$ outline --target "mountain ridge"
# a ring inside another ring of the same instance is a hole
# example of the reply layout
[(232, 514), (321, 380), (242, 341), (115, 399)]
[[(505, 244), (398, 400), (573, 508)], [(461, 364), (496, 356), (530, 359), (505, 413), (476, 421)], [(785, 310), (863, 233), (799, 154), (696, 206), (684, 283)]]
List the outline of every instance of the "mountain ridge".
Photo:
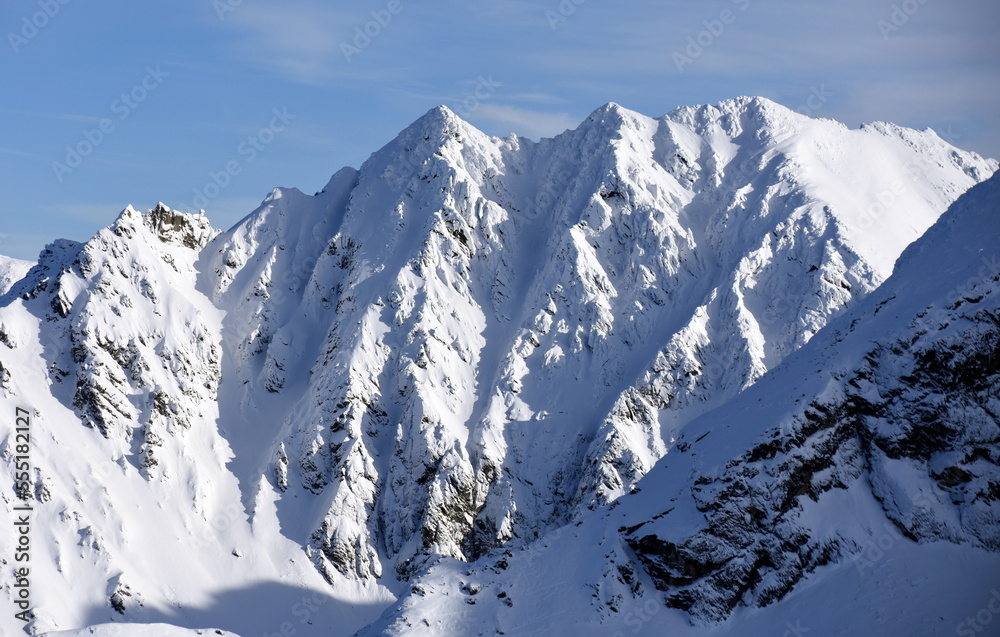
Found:
[[(51, 570), (51, 591), (65, 591), (76, 576), (93, 583), (87, 601), (62, 612), (47, 606), (36, 628), (78, 627), (70, 617), (114, 618), (107, 600), (117, 594), (127, 619), (147, 618), (159, 604), (193, 607), (198, 593), (178, 596), (184, 564), (205, 562), (223, 570), (205, 577), (218, 590), (233, 589), (242, 577), (293, 582), (311, 592), (332, 588), (377, 607), (406, 592), (409, 580), (443, 559), (474, 560), (499, 548), (516, 549), (629, 493), (683, 436), (687, 423), (746, 389), (882, 283), (912, 236), (925, 230), (959, 194), (997, 169), (997, 163), (951, 147), (930, 133), (889, 129), (852, 130), (838, 123), (804, 117), (768, 101), (743, 98), (648, 119), (611, 103), (595, 111), (579, 128), (539, 142), (486, 136), (444, 108), (432, 109), (356, 169), (342, 168), (316, 196), (279, 187), (231, 230), (216, 231), (204, 216), (158, 207), (143, 215), (130, 207), (88, 243), (58, 242), (0, 299), (0, 355), (7, 373), (2, 392), (42, 406), (44, 438), (75, 440), (90, 451), (68, 468), (40, 448), (37, 480), (62, 553), (83, 533), (76, 575)], [(169, 544), (180, 526), (200, 540), (190, 556), (171, 568), (151, 567), (145, 552), (150, 545), (119, 530), (134, 519), (107, 499), (94, 508), (75, 497), (96, 470), (116, 493), (152, 493), (164, 503), (148, 536)], [(866, 243), (859, 210), (875, 204), (881, 240)], [(281, 559), (243, 560), (250, 546), (269, 556), (272, 543)], [(353, 616), (352, 631), (373, 621), (370, 609)]]
[(943, 218), (900, 257), (898, 270), (882, 286), (736, 398), (692, 421), (670, 453), (628, 495), (518, 551), (497, 552), (469, 566), (442, 562), (418, 577), (411, 593), (361, 635), (464, 633), (482, 629), (521, 634), (675, 634), (718, 634), (802, 634), (821, 626), (829, 634), (924, 635), (975, 631), (977, 606), (989, 597), (1000, 558), (1000, 510), (996, 406), (1000, 404), (1000, 232), (1000, 177), (996, 176), (962, 196)]

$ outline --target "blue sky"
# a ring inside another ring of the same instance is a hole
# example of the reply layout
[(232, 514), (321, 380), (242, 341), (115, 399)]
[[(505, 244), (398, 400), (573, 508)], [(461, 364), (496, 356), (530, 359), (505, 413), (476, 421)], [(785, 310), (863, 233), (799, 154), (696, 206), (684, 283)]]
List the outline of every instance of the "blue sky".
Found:
[(173, 0), (169, 2), (33, 0), (3, 3), (1, 10), (0, 77), (4, 78), (0, 114), (0, 253), (33, 260), (46, 242), (61, 236), (82, 241), (110, 222), (127, 203), (145, 210), (161, 200), (176, 208), (204, 207), (215, 226), (228, 227), (247, 214), (274, 186), (293, 186), (314, 193), (343, 165), (356, 166), (429, 108), (444, 103), (487, 133), (550, 136), (576, 124), (609, 100), (654, 117), (680, 106), (714, 102), (739, 95), (763, 95), (791, 107), (854, 125), (879, 119), (937, 131), (960, 147), (1000, 158), (1000, 4), (994, 0), (711, 0), (703, 2), (567, 0), (450, 1), (368, 0), (341, 6), (311, 0)]

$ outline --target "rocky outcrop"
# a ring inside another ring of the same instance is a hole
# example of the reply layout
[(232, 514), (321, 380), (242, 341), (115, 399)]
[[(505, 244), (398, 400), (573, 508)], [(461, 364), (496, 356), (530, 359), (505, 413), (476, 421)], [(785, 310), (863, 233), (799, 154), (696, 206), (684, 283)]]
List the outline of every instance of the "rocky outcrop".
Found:
[[(882, 282), (904, 241), (886, 241), (888, 256), (858, 241), (848, 203), (811, 189), (818, 169), (825, 180), (843, 179), (858, 167), (844, 166), (833, 172), (809, 162), (826, 139), (846, 144), (856, 134), (836, 123), (811, 121), (765, 100), (741, 99), (698, 110), (682, 109), (656, 121), (612, 105), (597, 110), (579, 129), (540, 143), (487, 137), (444, 109), (432, 110), (357, 170), (341, 171), (317, 197), (277, 189), (253, 215), (206, 247), (205, 279), (220, 306), (231, 307), (228, 332), (245, 416), (265, 403), (286, 416), (275, 430), (269, 474), (283, 493), (306, 491), (322, 511), (308, 535), (313, 559), (324, 573), (364, 579), (392, 574), (405, 580), (437, 555), (470, 560), (501, 545), (526, 543), (542, 532), (628, 493), (674, 443), (687, 422), (746, 388)], [(934, 136), (873, 129), (864, 134), (899, 166), (942, 158), (906, 203), (909, 218), (930, 224), (949, 202), (957, 184), (971, 185), (989, 174), (994, 164), (969, 154), (954, 153)]]
[[(950, 284), (934, 286), (943, 275), (924, 273), (928, 265), (915, 266), (918, 255), (903, 260), (896, 278), (845, 327), (849, 331), (828, 345), (828, 351), (864, 349), (841, 357), (855, 362), (830, 366), (831, 358), (797, 367), (831, 375), (820, 395), (807, 398), (775, 428), (713, 472), (696, 472), (689, 495), (702, 518), (696, 529), (681, 536), (668, 532), (672, 517), (669, 508), (656, 520), (621, 529), (622, 535), (669, 604), (701, 617), (723, 619), (738, 605), (767, 605), (783, 598), (805, 576), (831, 561), (860, 560), (870, 538), (852, 528), (849, 520), (837, 520), (836, 503), (867, 494), (878, 503), (892, 528), (913, 542), (960, 542), (991, 551), (1000, 551), (1000, 468), (1000, 261), (996, 260), (996, 246), (978, 249), (983, 260), (954, 257), (953, 269), (961, 274)], [(935, 253), (952, 255), (951, 248), (976, 252), (983, 240), (968, 238), (971, 233), (994, 230), (1000, 182), (995, 178), (962, 201), (947, 222), (966, 225), (941, 247), (933, 245), (945, 230), (924, 238), (922, 260)], [(684, 464), (700, 453), (699, 440), (683, 435), (667, 460)], [(902, 297), (922, 284), (930, 287), (932, 302), (908, 315)], [(724, 411), (715, 419), (740, 417), (736, 410)], [(831, 520), (829, 527), (817, 527), (816, 518)], [(718, 436), (726, 432), (705, 430), (701, 437)], [(788, 383), (787, 394), (796, 394), (796, 385)], [(744, 417), (756, 417), (753, 408)]]

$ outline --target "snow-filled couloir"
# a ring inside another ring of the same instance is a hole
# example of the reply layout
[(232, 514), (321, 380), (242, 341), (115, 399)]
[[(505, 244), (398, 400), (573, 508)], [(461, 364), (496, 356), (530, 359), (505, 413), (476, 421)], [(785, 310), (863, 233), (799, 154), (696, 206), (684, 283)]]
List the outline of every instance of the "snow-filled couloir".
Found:
[[(934, 134), (879, 123), (852, 130), (837, 122), (808, 118), (762, 98), (741, 98), (650, 118), (609, 103), (574, 130), (540, 141), (486, 136), (444, 108), (433, 109), (356, 169), (344, 168), (315, 196), (277, 188), (244, 221), (221, 233), (201, 214), (131, 208), (85, 244), (57, 240), (31, 269), (0, 262), (0, 392), (34, 414), (33, 480), (38, 526), (36, 631), (77, 628), (118, 618), (257, 631), (258, 620), (315, 607), (299, 630), (352, 632), (371, 622), (439, 558), (472, 561), (502, 546), (514, 550), (635, 490), (647, 472), (689, 443), (688, 423), (745, 390), (883, 283), (903, 249), (928, 229), (958, 196), (996, 171), (997, 163), (954, 148)], [(696, 612), (716, 618), (720, 602), (706, 587)], [(11, 473), (11, 441), (0, 451)], [(4, 491), (5, 515), (16, 504)]]

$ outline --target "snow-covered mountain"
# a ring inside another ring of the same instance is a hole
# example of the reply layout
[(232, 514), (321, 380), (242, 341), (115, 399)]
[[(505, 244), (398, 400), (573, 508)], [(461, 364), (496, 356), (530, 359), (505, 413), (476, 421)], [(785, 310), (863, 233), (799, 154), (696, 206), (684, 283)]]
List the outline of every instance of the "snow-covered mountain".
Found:
[(29, 262), (11, 258), (0, 255), (0, 293), (5, 294), (14, 283), (22, 279), (26, 273), (30, 270), (33, 264)]
[[(997, 163), (951, 147), (935, 135), (878, 123), (853, 131), (834, 121), (809, 119), (761, 98), (742, 98), (650, 119), (610, 103), (576, 129), (543, 141), (487, 137), (443, 108), (430, 111), (357, 169), (343, 169), (315, 196), (278, 188), (252, 214), (225, 233), (212, 228), (205, 217), (158, 208), (143, 214), (128, 207), (111, 226), (84, 244), (55, 241), (29, 271), (0, 263), (12, 276), (0, 288), (0, 357), (6, 401), (33, 413), (35, 631), (77, 628), (118, 618), (256, 633), (291, 620), (300, 634), (354, 633), (436, 571), (428, 566), (521, 549), (569, 522), (603, 519), (602, 506), (633, 490), (659, 460), (663, 485), (682, 490), (692, 421), (741, 393), (888, 278), (894, 261), (959, 195), (997, 170)], [(719, 581), (699, 578), (679, 594), (699, 619), (722, 618), (729, 602)], [(656, 546), (693, 540), (672, 528), (624, 539), (622, 549), (656, 578)], [(719, 546), (735, 555), (751, 547), (777, 559), (772, 533), (761, 532)], [(757, 421), (728, 423), (735, 451), (747, 451), (761, 431)], [(0, 453), (13, 476), (13, 436), (6, 435)], [(796, 450), (785, 444), (768, 461), (791, 462)], [(831, 561), (850, 553), (845, 545), (821, 548)], [(13, 493), (3, 491), (4, 512), (12, 517)], [(13, 526), (3, 526), (0, 542), (14, 542)], [(956, 539), (974, 532), (959, 523)]]
[[(409, 596), (364, 634), (671, 635), (859, 635), (912, 636), (989, 634), (1000, 583), (1000, 217), (1000, 175), (965, 194), (927, 234), (902, 254), (893, 277), (747, 391), (689, 424), (668, 453), (631, 494), (522, 550), (497, 552), (471, 566), (444, 561), (414, 581)], [(706, 632), (705, 621), (724, 621)]]

